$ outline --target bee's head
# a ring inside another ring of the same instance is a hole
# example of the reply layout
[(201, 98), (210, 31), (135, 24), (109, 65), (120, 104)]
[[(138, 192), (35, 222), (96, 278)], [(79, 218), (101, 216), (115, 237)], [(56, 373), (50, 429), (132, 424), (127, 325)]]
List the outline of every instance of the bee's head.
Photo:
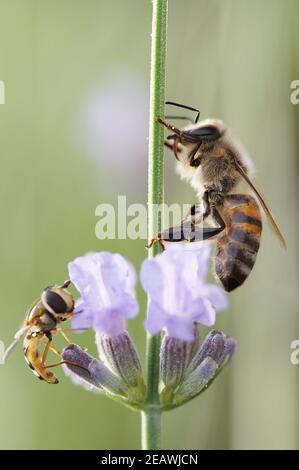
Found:
[(179, 154), (185, 154), (184, 147), (189, 149), (190, 161), (185, 162), (192, 166), (194, 157), (198, 151), (202, 150), (203, 151), (218, 141), (225, 133), (226, 129), (222, 121), (214, 119), (207, 119), (194, 124), (192, 124), (181, 129), (166, 123), (161, 119), (159, 117), (158, 121), (174, 133), (167, 136), (167, 140), (171, 141), (172, 145), (166, 145), (172, 148), (173, 151), (177, 160), (182, 162)]
[(222, 121), (213, 119), (206, 119), (195, 124), (189, 125), (184, 128), (179, 130), (173, 134), (167, 137), (167, 139), (171, 139), (178, 138), (182, 145), (207, 143), (214, 142), (218, 141), (224, 134), (226, 129)]
[(69, 319), (74, 309), (74, 299), (71, 293), (66, 290), (70, 283), (70, 281), (66, 281), (63, 285), (58, 285), (50, 286), (45, 289), (42, 294), (41, 299), (46, 309), (56, 316), (55, 317), (62, 321)]

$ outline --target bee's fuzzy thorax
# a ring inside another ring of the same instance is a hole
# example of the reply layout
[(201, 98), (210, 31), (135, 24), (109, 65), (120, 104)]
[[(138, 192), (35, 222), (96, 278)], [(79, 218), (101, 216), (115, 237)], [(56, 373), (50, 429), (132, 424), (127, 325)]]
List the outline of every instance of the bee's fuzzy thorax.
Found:
[(201, 146), (196, 154), (196, 158), (200, 158), (200, 166), (191, 166), (189, 156), (196, 144), (191, 143), (180, 146), (179, 159), (177, 163), (176, 169), (181, 178), (190, 183), (197, 193), (200, 198), (209, 183), (213, 184), (221, 190), (221, 184), (220, 177), (225, 176), (225, 180), (230, 191), (237, 189), (240, 179), (229, 159), (229, 154), (233, 154), (247, 174), (251, 176), (254, 170), (252, 160), (246, 151), (222, 121), (214, 119), (207, 119), (197, 124), (193, 124), (183, 128), (187, 130), (208, 126), (215, 126), (222, 136), (214, 142), (210, 142)]

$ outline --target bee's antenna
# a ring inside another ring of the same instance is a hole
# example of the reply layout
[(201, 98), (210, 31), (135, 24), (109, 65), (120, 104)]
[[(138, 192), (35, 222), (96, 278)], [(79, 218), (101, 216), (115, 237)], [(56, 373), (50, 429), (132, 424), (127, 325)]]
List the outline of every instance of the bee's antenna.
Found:
[[(194, 120), (194, 124), (196, 124), (198, 121), (200, 116), (200, 112), (198, 109), (185, 105), (170, 101), (166, 101), (165, 104), (167, 105), (171, 105), (185, 109), (196, 112), (197, 113)], [(182, 119), (186, 119), (187, 118), (181, 117), (178, 118)]]

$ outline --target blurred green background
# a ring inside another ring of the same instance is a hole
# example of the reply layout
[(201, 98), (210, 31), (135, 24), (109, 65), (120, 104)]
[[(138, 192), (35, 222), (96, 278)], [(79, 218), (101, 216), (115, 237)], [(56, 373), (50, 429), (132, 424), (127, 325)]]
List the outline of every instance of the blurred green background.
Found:
[[(114, 250), (130, 258), (138, 269), (145, 255), (144, 241), (109, 240), (101, 241), (95, 237), (95, 207), (102, 202), (116, 203), (118, 193), (127, 195), (128, 202), (146, 202), (146, 171), (151, 5), (150, 0), (0, 0), (0, 79), (6, 83), (6, 104), (0, 106), (1, 304), (0, 338), (8, 345), (21, 322), (26, 308), (45, 286), (63, 281), (67, 275), (67, 262), (90, 250)], [(265, 223), (262, 245), (253, 273), (243, 287), (230, 296), (231, 310), (218, 316), (217, 327), (238, 338), (239, 350), (232, 367), (203, 396), (180, 409), (163, 416), (163, 446), (172, 449), (226, 449), (299, 448), (299, 367), (290, 363), (290, 342), (299, 338), (298, 292), (298, 198), (299, 108), (290, 103), (290, 82), (299, 78), (299, 32), (298, 28), (299, 2), (294, 0), (169, 0), (169, 35), (167, 69), (167, 98), (201, 108), (202, 117), (221, 117), (233, 130), (253, 156), (256, 168), (256, 183), (263, 191), (286, 236), (289, 250), (283, 251)], [(126, 449), (139, 447), (139, 416), (114, 403), (76, 387), (57, 369), (60, 385), (53, 387), (36, 380), (25, 363), (20, 345), (7, 365), (0, 367), (0, 447), (11, 449)], [(166, 202), (194, 202), (194, 192), (174, 174), (174, 159), (167, 155), (165, 177)], [(145, 297), (140, 290), (141, 316), (128, 324), (143, 358), (145, 338), (143, 328)], [(75, 341), (95, 352), (93, 336), (89, 333), (74, 336)]]

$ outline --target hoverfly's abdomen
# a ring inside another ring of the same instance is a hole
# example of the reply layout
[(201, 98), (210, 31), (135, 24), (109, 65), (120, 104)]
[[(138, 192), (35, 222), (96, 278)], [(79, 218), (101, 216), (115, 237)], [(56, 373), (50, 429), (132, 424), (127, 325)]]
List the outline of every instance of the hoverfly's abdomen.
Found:
[(41, 380), (45, 380), (48, 384), (56, 384), (59, 382), (56, 376), (48, 369), (45, 366), (42, 362), (42, 358), (39, 354), (38, 348), (42, 343), (43, 337), (44, 339), (44, 334), (30, 329), (24, 340), (23, 347), (23, 351), (25, 360), (34, 374)]
[(223, 198), (223, 204), (217, 208), (227, 227), (218, 235), (217, 240), (215, 263), (215, 271), (226, 291), (231, 291), (241, 285), (246, 279), (250, 273), (254, 265), (259, 248), (262, 228), (261, 214), (257, 202), (252, 196), (246, 195), (228, 195)]

